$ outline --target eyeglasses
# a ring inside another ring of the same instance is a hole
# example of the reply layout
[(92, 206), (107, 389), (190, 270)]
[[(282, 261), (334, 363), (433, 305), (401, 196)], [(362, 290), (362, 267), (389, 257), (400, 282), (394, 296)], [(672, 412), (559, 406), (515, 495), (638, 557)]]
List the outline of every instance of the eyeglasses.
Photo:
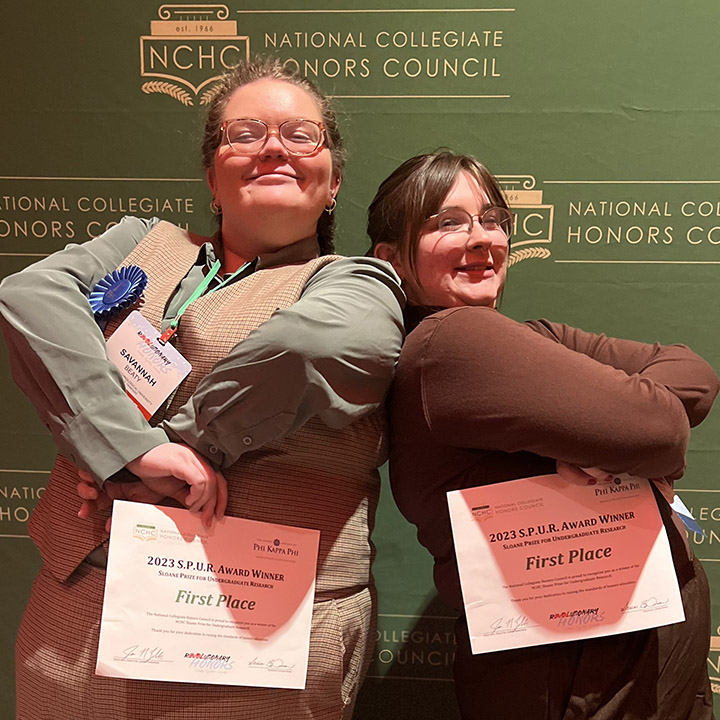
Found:
[(463, 209), (456, 207), (443, 208), (439, 213), (430, 216), (426, 222), (431, 222), (431, 230), (441, 232), (441, 237), (448, 234), (464, 232), (469, 235), (472, 233), (475, 219), (479, 222), (487, 233), (502, 232), (507, 240), (511, 237), (514, 221), (514, 214), (506, 208), (493, 206), (486, 209), (483, 213), (472, 215)]
[(247, 118), (225, 120), (221, 127), (227, 144), (237, 153), (247, 155), (259, 153), (265, 144), (269, 133), (276, 132), (278, 138), (290, 155), (302, 156), (313, 155), (326, 139), (325, 127), (323, 123), (304, 119), (298, 119), (288, 120), (276, 126), (272, 126), (260, 120)]

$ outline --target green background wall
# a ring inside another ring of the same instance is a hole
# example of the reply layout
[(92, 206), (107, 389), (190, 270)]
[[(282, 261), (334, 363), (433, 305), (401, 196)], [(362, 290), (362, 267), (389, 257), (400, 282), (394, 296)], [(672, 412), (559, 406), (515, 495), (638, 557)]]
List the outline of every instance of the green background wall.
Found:
[[(380, 180), (408, 156), (443, 145), (475, 154), (501, 176), (520, 221), (503, 310), (515, 318), (543, 317), (638, 340), (687, 343), (720, 369), (720, 345), (716, 332), (720, 262), (720, 50), (717, 41), (720, 7), (716, 0), (576, 2), (519, 0), (505, 7), (482, 7), (460, 0), (447, 9), (429, 2), (389, 4), (378, 0), (280, 2), (166, 6), (147, 0), (102, 3), (79, 0), (58, 3), (30, 0), (4, 8), (0, 52), (2, 112), (0, 118), (0, 275), (6, 276), (69, 242), (82, 242), (125, 214), (156, 215), (206, 233), (213, 227), (197, 152), (204, 96), (223, 65), (249, 53), (273, 52), (316, 80), (336, 98), (351, 156), (339, 200), (340, 251), (365, 252), (365, 210)], [(357, 708), (356, 718), (451, 718), (452, 613), (437, 600), (431, 584), (431, 562), (394, 506), (385, 483), (376, 532), (380, 625), (375, 660)], [(0, 557), (5, 575), (0, 682), (0, 717), (13, 717), (13, 642), (38, 557), (26, 532), (26, 521), (44, 487), (54, 454), (46, 432), (12, 383), (3, 350), (0, 372), (4, 413), (0, 413)], [(716, 698), (720, 697), (720, 505), (716, 477), (719, 417), (717, 411), (694, 433), (687, 472), (678, 489), (708, 535), (690, 538), (710, 577), (715, 597), (709, 669)]]

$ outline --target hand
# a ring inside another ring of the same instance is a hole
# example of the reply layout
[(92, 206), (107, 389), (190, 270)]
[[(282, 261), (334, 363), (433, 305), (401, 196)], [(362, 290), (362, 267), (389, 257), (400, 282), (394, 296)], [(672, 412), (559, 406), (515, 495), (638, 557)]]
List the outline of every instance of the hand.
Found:
[[(617, 478), (624, 480), (631, 480), (637, 477), (626, 473), (608, 473), (597, 468), (580, 468), (561, 461), (556, 461), (557, 473), (566, 480), (586, 485), (604, 484), (612, 482)], [(672, 504), (674, 497), (674, 485), (673, 481), (666, 478), (650, 478), (650, 481), (654, 483), (660, 492), (668, 502), (668, 504)]]
[[(102, 488), (98, 487), (90, 472), (79, 470), (80, 481), (77, 486), (77, 493), (83, 501), (77, 516), (86, 520), (95, 513), (110, 507), (114, 499), (119, 499), (137, 502), (156, 504), (168, 497), (152, 490), (141, 482), (133, 482), (123, 483), (109, 482)], [(186, 489), (186, 485), (177, 480), (178, 491)], [(109, 534), (111, 526), (111, 518), (108, 518), (105, 528)]]
[(571, 464), (558, 460), (556, 463), (557, 472), (561, 477), (567, 481), (583, 485), (595, 485), (599, 483), (606, 483), (612, 481), (613, 475), (600, 470), (596, 468), (591, 468), (583, 469)]
[(223, 516), (227, 503), (227, 485), (222, 474), (214, 470), (204, 458), (189, 446), (179, 443), (164, 443), (150, 450), (127, 464), (126, 468), (139, 477), (144, 485), (151, 490), (165, 497), (172, 497), (184, 505), (192, 512), (199, 512), (205, 525), (209, 527), (214, 516), (218, 518)]
[(121, 499), (136, 502), (155, 504), (168, 497), (172, 497), (186, 489), (186, 484), (179, 480), (175, 481), (175, 490), (171, 488), (169, 483), (167, 489), (169, 494), (162, 494), (151, 489), (142, 482), (106, 482), (103, 488), (99, 487), (91, 474), (83, 470), (78, 470), (80, 481), (77, 486), (78, 495), (84, 501), (77, 516), (85, 519), (95, 512), (103, 510), (111, 506), (114, 499)]
[(166, 497), (172, 497), (193, 512), (201, 513), (203, 524), (209, 527), (214, 516), (220, 518), (224, 514), (227, 503), (227, 486), (223, 475), (213, 469), (201, 455), (188, 446), (178, 443), (164, 443), (152, 449), (127, 464), (126, 468), (141, 479), (141, 483), (106, 483), (102, 491), (94, 483), (87, 473), (81, 473), (82, 482), (78, 486), (78, 493), (84, 502), (79, 513), (80, 517), (87, 517), (93, 510), (108, 507), (113, 499), (120, 498), (140, 502), (157, 502)]

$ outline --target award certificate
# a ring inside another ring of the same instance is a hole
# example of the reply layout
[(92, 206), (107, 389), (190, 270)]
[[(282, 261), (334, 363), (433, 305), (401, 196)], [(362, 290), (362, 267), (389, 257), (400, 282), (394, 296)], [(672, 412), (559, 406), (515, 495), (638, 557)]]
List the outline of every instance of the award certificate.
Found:
[(552, 474), (449, 492), (448, 503), (473, 654), (610, 635), (684, 621), (684, 613), (668, 540), (648, 479), (614, 479), (608, 483), (582, 485)]
[(188, 510), (115, 500), (114, 506), (96, 673), (100, 675), (138, 679), (303, 689), (306, 678), (319, 537), (319, 531), (228, 517), (208, 529)]

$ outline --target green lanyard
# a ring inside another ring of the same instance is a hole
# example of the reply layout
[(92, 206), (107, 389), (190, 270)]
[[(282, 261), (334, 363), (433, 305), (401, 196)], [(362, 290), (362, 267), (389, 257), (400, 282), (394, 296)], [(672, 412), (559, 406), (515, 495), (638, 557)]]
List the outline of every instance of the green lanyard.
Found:
[[(190, 305), (203, 295), (212, 281), (218, 273), (221, 266), (221, 261), (216, 259), (208, 273), (186, 301), (180, 308), (171, 324), (162, 334), (158, 341), (164, 344), (176, 333), (181, 318)], [(224, 288), (249, 267), (253, 261), (246, 263), (228, 277), (223, 280), (219, 285), (211, 290), (208, 294), (210, 294)]]

